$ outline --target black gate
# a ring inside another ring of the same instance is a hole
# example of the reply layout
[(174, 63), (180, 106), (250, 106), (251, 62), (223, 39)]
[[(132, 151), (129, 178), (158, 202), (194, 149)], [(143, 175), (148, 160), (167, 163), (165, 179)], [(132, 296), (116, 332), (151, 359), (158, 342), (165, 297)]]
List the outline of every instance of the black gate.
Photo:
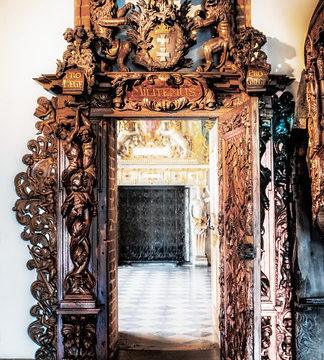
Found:
[(181, 186), (119, 186), (119, 192), (118, 206), (119, 230), (119, 263), (131, 261), (175, 261), (182, 262), (184, 259), (185, 217), (184, 211), (185, 207), (185, 188)]

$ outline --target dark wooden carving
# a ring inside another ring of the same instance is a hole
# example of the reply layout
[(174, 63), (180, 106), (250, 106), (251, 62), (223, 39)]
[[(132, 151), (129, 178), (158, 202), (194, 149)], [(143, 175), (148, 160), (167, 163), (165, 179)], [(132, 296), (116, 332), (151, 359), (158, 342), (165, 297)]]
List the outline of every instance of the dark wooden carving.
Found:
[(128, 11), (134, 8), (133, 3), (128, 3), (119, 10), (115, 0), (92, 0), (90, 6), (91, 22), (95, 36), (94, 47), (95, 47), (95, 51), (100, 60), (100, 71), (103, 72), (112, 70), (112, 63), (116, 60), (118, 67), (118, 71), (123, 72), (129, 71), (129, 68), (125, 64), (128, 56), (131, 50), (131, 44), (127, 41), (121, 41), (116, 35), (120, 27), (127, 24), (126, 16)]
[(216, 107), (216, 102), (214, 93), (208, 86), (206, 81), (203, 77), (174, 73), (164, 73), (152, 74), (135, 73), (128, 75), (111, 74), (112, 82), (116, 92), (116, 96), (113, 101), (116, 108), (120, 110), (133, 110), (138, 111), (145, 109), (156, 111), (174, 111), (189, 108), (192, 110), (205, 109), (211, 110)]
[(292, 242), (289, 225), (291, 223), (289, 181), (289, 168), (288, 145), (294, 110), (294, 104), (291, 93), (285, 92), (279, 98), (275, 96), (273, 102), (273, 130), (274, 152), (274, 181), (275, 187), (274, 191), (275, 203), (275, 228), (276, 264), (276, 304), (278, 309), (277, 318), (277, 350), (279, 358), (283, 360), (293, 359), (292, 343), (293, 339), (292, 293), (292, 280), (291, 276), (292, 266)]
[(220, 273), (221, 301), (221, 315), (220, 322), (222, 359), (249, 359), (252, 354), (253, 324), (253, 296), (252, 292), (253, 270), (250, 258), (244, 258), (243, 248), (253, 248), (253, 217), (252, 170), (250, 108), (245, 104), (233, 112), (231, 117), (220, 118), (219, 163), (220, 196), (221, 212), (219, 223), (220, 235), (222, 239), (220, 245), (220, 253), (222, 261)]
[(95, 347), (96, 343), (96, 315), (63, 315), (63, 325), (62, 330), (64, 349), (64, 360), (77, 360), (81, 359), (88, 360), (97, 360)]
[[(245, 79), (248, 71), (255, 72), (261, 71), (263, 75), (251, 77), (256, 79), (255, 83), (249, 83), (246, 85), (256, 85), (260, 88), (264, 87), (267, 82), (268, 75), (270, 71), (270, 66), (267, 62), (267, 56), (261, 49), (266, 42), (265, 36), (257, 30), (251, 27), (245, 27), (235, 34), (236, 21), (233, 2), (230, 0), (205, 0), (202, 4), (202, 10), (196, 13), (195, 26), (197, 28), (210, 27), (212, 38), (203, 45), (203, 49), (205, 60), (205, 64), (198, 67), (196, 71), (209, 71), (215, 68), (220, 71), (228, 71), (239, 72), (241, 76), (242, 85), (245, 86)], [(218, 54), (218, 60), (216, 65), (213, 57)]]
[(324, 32), (323, 28), (324, 16), (324, 6), (323, 2), (319, 2), (311, 21), (310, 26), (305, 44), (305, 56), (306, 98), (308, 125), (309, 142), (308, 159), (310, 166), (313, 223), (317, 225), (323, 235), (324, 233), (324, 183), (322, 173), (324, 166)]
[(262, 349), (261, 360), (270, 360), (268, 350), (270, 346), (271, 342), (272, 329), (271, 324), (271, 317), (269, 316), (265, 316), (267, 317), (262, 317), (261, 324), (261, 334), (262, 340), (261, 338), (262, 345)]
[(75, 111), (75, 118), (59, 124), (56, 130), (57, 137), (62, 141), (65, 154), (69, 161), (69, 166), (62, 172), (62, 182), (66, 190), (66, 197), (62, 206), (62, 215), (67, 218), (66, 222), (69, 233), (71, 237), (70, 244), (70, 255), (74, 268), (66, 275), (64, 283), (64, 288), (67, 295), (92, 295), (95, 284), (95, 280), (88, 269), (91, 245), (89, 239), (89, 232), (93, 216), (96, 216), (97, 212), (96, 204), (93, 190), (96, 183), (95, 149), (95, 136), (89, 121), (84, 111), (88, 108), (83, 105), (78, 105)]
[[(57, 65), (57, 77), (62, 78), (60, 77), (66, 76), (66, 72), (70, 69), (80, 68), (87, 81), (87, 89), (88, 93), (91, 93), (95, 78), (94, 76), (96, 60), (92, 48), (92, 46), (94, 35), (91, 31), (86, 31), (83, 26), (78, 26), (74, 29), (68, 28), (64, 34), (64, 38), (68, 43), (67, 50), (64, 52), (62, 61), (58, 60)], [(80, 79), (71, 77), (71, 79), (68, 74), (68, 81), (80, 81)]]
[[(234, 69), (228, 63), (229, 57), (235, 45), (234, 23), (235, 25), (234, 16), (234, 6), (232, 1), (206, 0), (202, 2), (202, 10), (196, 13), (197, 17), (195, 21), (195, 28), (211, 27), (212, 38), (203, 45), (203, 49), (205, 60), (205, 64), (198, 67), (196, 71), (210, 71), (214, 67), (220, 70), (224, 69), (225, 65), (229, 66), (230, 71)], [(213, 58), (215, 54), (219, 54), (219, 60), (216, 66)]]
[(130, 42), (134, 45), (135, 49), (134, 62), (144, 67), (150, 71), (163, 70), (173, 70), (191, 66), (192, 61), (184, 57), (195, 42), (195, 33), (193, 30), (193, 20), (188, 15), (191, 5), (189, 0), (185, 0), (179, 7), (173, 3), (173, 1), (162, 0), (152, 1), (139, 0), (137, 4), (140, 12), (132, 11), (129, 17), (130, 24), (132, 29), (128, 30), (127, 37)]
[(36, 127), (40, 136), (28, 142), (28, 149), (32, 152), (23, 157), (23, 162), (27, 167), (26, 172), (20, 173), (16, 176), (15, 181), (16, 190), (19, 197), (14, 207), (18, 222), (25, 226), (21, 236), (23, 240), (30, 242), (29, 251), (32, 258), (27, 264), (28, 270), (37, 269), (37, 280), (31, 285), (31, 291), (38, 303), (31, 308), (31, 315), (37, 319), (29, 325), (28, 333), (32, 340), (40, 347), (37, 351), (35, 356), (36, 360), (56, 360), (57, 328), (55, 310), (57, 306), (57, 271), (56, 228), (57, 223), (56, 208), (57, 170), (57, 142), (53, 134), (51, 126), (55, 119), (55, 111), (56, 99), (49, 100), (42, 96), (38, 101), (38, 106), (34, 114), (42, 120), (36, 123)]

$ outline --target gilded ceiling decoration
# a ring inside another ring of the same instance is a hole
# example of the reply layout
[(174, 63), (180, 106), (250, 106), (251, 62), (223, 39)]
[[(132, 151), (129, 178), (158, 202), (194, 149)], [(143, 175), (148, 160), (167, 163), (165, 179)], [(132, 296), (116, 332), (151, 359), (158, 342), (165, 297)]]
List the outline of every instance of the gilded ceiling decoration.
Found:
[(118, 122), (118, 159), (123, 163), (167, 163), (198, 164), (208, 164), (209, 158), (209, 151), (206, 139), (202, 134), (202, 122), (199, 120), (183, 121), (177, 120), (122, 120)]

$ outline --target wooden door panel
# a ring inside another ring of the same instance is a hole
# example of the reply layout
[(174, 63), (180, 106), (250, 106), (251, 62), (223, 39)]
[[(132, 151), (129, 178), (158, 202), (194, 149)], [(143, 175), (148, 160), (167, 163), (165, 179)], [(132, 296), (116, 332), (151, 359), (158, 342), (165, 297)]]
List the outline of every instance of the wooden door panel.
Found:
[(259, 195), (257, 191), (258, 177), (257, 173), (258, 155), (257, 120), (257, 115), (253, 113), (252, 101), (248, 101), (241, 106), (221, 117), (218, 124), (219, 138), (219, 181), (220, 197), (219, 201), (220, 207), (219, 225), (220, 241), (220, 284), (221, 306), (220, 318), (222, 358), (228, 360), (244, 360), (253, 359), (258, 350), (254, 350), (254, 339), (255, 335), (254, 326), (259, 326), (255, 322), (254, 305), (259, 302), (255, 299), (254, 274), (256, 248), (259, 240), (258, 233), (258, 208), (255, 208)]

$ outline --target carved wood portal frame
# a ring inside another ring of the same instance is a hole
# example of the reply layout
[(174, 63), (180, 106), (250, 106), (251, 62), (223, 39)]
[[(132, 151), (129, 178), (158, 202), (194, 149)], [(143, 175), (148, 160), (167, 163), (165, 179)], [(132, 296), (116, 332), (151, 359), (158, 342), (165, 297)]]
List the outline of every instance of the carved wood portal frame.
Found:
[[(36, 319), (28, 328), (29, 335), (39, 346), (35, 359), (95, 360), (111, 358), (116, 350), (118, 339), (117, 306), (117, 163), (116, 119), (160, 117), (177, 119), (196, 118), (217, 119), (219, 143), (218, 180), (220, 191), (218, 223), (220, 262), (219, 266), (221, 354), (224, 359), (259, 359), (267, 341), (261, 343), (261, 261), (260, 178), (259, 127), (258, 99), (284, 89), (288, 81), (286, 76), (269, 76), (270, 67), (261, 48), (265, 41), (265, 36), (248, 25), (249, 15), (244, 16), (245, 2), (225, 0), (212, 6), (203, 2), (201, 11), (193, 18), (189, 16), (190, 2), (186, 1), (179, 7), (169, 1), (161, 0), (146, 2), (139, 0), (137, 12), (130, 3), (119, 9), (113, 0), (76, 1), (76, 28), (67, 29), (64, 36), (68, 44), (55, 74), (43, 75), (35, 80), (46, 89), (56, 95), (52, 98), (39, 97), (35, 115), (39, 120), (36, 124), (38, 137), (28, 143), (29, 153), (22, 158), (27, 167), (26, 172), (17, 175), (15, 182), (19, 197), (14, 208), (19, 222), (25, 226), (22, 238), (30, 242), (28, 246), (31, 256), (27, 266), (37, 271), (37, 280), (32, 284), (31, 291), (37, 302), (30, 312)], [(191, 63), (184, 57), (196, 40), (194, 29), (211, 26), (213, 37), (203, 45), (205, 59), (197, 71), (181, 71)], [(277, 266), (284, 261), (284, 235), (278, 233)], [(133, 54), (133, 64), (137, 64), (150, 71), (130, 72), (127, 63), (128, 54)], [(120, 26), (128, 26), (127, 41), (121, 41), (117, 35)], [(286, 346), (285, 339), (279, 337), (275, 340), (277, 348)], [(269, 327), (278, 325), (263, 317), (262, 323)], [(288, 355), (280, 359), (291, 359)]]

